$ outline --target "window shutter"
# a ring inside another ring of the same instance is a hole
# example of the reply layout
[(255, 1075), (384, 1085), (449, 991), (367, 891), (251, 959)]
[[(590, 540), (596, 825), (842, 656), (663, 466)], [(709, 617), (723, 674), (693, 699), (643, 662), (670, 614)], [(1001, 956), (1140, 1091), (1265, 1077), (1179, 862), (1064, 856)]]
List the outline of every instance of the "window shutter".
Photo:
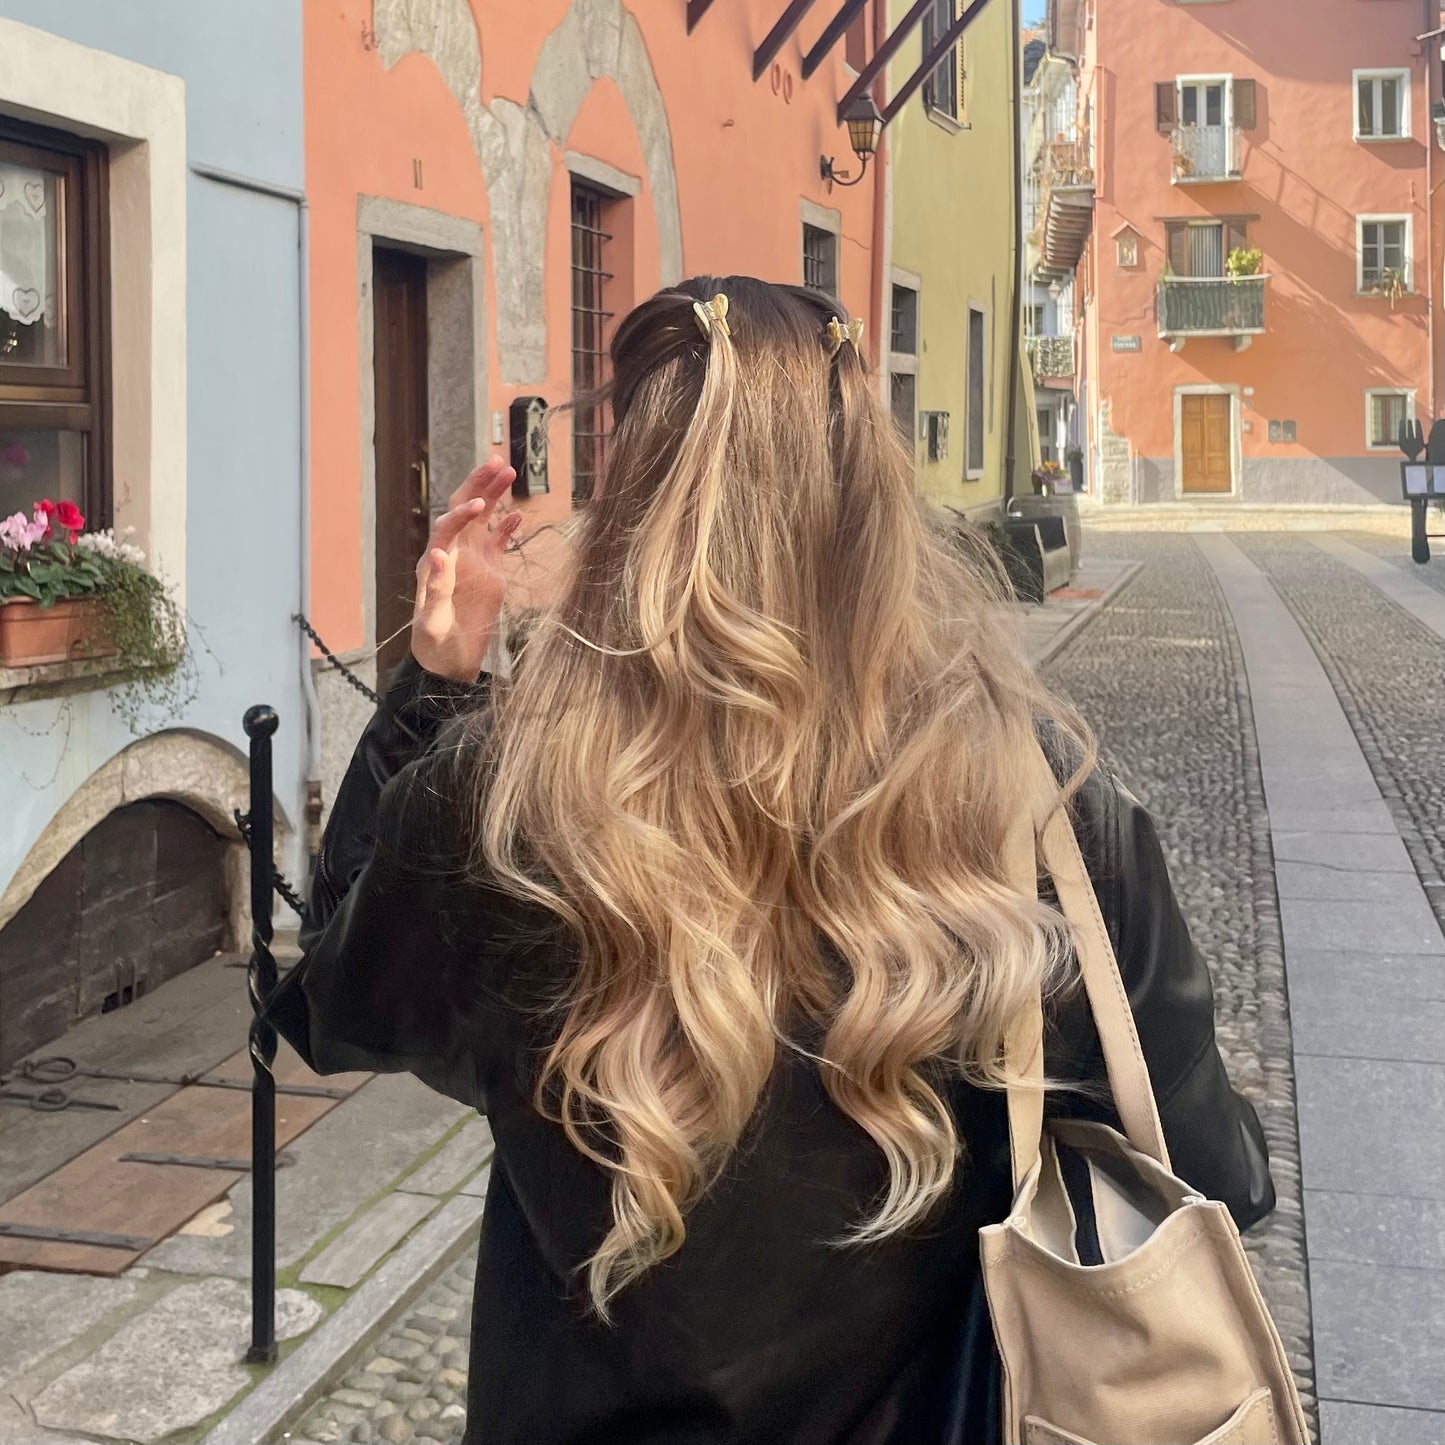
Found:
[(1175, 84), (1172, 80), (1155, 83), (1156, 128), (1161, 131), (1167, 131), (1173, 127), (1176, 117), (1176, 89)]
[(1235, 123), (1241, 130), (1252, 130), (1256, 124), (1256, 82), (1252, 79), (1235, 79), (1233, 83), (1233, 106)]
[(1243, 219), (1229, 218), (1225, 220), (1225, 252), (1226, 258), (1231, 250), (1248, 247), (1247, 232), (1247, 224)]
[(1188, 276), (1190, 272), (1189, 228), (1186, 222), (1166, 222), (1166, 252), (1169, 268), (1175, 276)]

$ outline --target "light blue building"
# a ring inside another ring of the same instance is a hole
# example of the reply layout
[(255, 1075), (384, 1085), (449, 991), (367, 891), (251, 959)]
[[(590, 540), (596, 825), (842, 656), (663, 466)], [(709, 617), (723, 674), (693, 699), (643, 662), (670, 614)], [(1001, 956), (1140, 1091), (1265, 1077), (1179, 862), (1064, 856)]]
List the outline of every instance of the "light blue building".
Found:
[(0, 1067), (57, 1036), (76, 1019), (122, 1004), (241, 936), (245, 917), (245, 866), (230, 813), (245, 802), (243, 710), (261, 700), (277, 707), (276, 793), (286, 826), (282, 863), (299, 871), (305, 852), (297, 831), (309, 769), (302, 643), (293, 620), (305, 597), (305, 234), (301, 0), (254, 0), (240, 7), (181, 0), (0, 0), (0, 297), (0, 513), (29, 506), (28, 487), (113, 519), (182, 597), (196, 644), (199, 690), (180, 717), (144, 719), (139, 738), (113, 713), (102, 662), (0, 669)]

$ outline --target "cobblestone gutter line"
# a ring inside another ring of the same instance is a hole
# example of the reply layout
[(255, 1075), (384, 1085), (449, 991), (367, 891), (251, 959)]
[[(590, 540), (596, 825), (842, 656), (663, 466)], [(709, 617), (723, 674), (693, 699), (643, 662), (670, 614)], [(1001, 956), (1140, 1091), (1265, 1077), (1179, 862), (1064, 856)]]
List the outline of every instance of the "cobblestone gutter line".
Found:
[(305, 1440), (328, 1445), (343, 1441), (369, 1445), (382, 1441), (394, 1445), (460, 1440), (465, 1424), (465, 1402), (470, 1334), (470, 1308), (476, 1264), (475, 1246), (459, 1259), (379, 1342), (362, 1364), (344, 1377), (340, 1386), (318, 1402), (288, 1438), (292, 1445)]
[[(1426, 626), (1380, 593), (1352, 569), (1300, 539), (1276, 536), (1234, 539), (1256, 565), (1265, 571), (1304, 632), (1332, 685), (1383, 797), (1386, 801), (1437, 920), (1445, 926), (1445, 773), (1441, 766), (1442, 698), (1445, 694), (1445, 647)], [(1445, 565), (1444, 561), (1415, 569), (1422, 578)], [(1430, 583), (1445, 590), (1445, 576), (1437, 571)], [(1380, 556), (1398, 557), (1398, 553), (1374, 547)], [(1364, 533), (1349, 539), (1364, 546)]]
[(1218, 1038), (1232, 1080), (1258, 1108), (1268, 1141), (1280, 1206), (1245, 1238), (1246, 1247), (1286, 1346), (1312, 1423), (1316, 1415), (1291, 1035), (1285, 986), (1284, 954), (1268, 821), (1243, 661), (1226, 604), (1211, 571), (1188, 536), (1091, 532), (1087, 543), (1095, 553), (1140, 559), (1146, 566), (1132, 584), (1045, 673), (1078, 704), (1097, 732), (1105, 758), (1154, 813), (1174, 884), (1196, 944), (1209, 962), (1214, 979)]

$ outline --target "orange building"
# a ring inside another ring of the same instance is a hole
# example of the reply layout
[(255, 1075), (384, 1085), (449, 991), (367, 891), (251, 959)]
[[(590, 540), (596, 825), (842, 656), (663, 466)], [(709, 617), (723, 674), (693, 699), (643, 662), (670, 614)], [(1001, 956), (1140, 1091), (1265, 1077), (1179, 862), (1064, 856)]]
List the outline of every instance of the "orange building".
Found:
[(1425, 34), (1438, 22), (1438, 6), (1416, 0), (1326, 0), (1309, 7), (1230, 0), (1208, 5), (1131, 0), (1049, 0), (1049, 44), (1053, 55), (1077, 60), (1076, 93), (1056, 87), (1054, 125), (1041, 150), (1040, 280), (1075, 284), (1078, 419), (1072, 440), (1085, 448), (1090, 490), (1103, 501), (1169, 502), (1213, 497), (1263, 503), (1366, 503), (1399, 497), (1396, 438), (1401, 419), (1439, 416), (1440, 250), (1435, 218), (1443, 168), (1431, 112), (1440, 90)]
[[(691, 274), (743, 272), (835, 290), (876, 338), (882, 329), (883, 159), (855, 186), (830, 185), (819, 164), (828, 155), (855, 180), (857, 163), (837, 107), (872, 48), (881, 18), (872, 0), (820, 7), (761, 0), (309, 0), (305, 7), (306, 150), (310, 256), (312, 619), (330, 646), (367, 676), (397, 653), (427, 521), (479, 457), (521, 446), (538, 413), (598, 379), (614, 320), (661, 286)], [(564, 515), (589, 486), (604, 443), (601, 420), (581, 410), (552, 417), (546, 451), (533, 450), (525, 508), (538, 526)], [(333, 671), (317, 671), (324, 788), (328, 802), (365, 707)], [(540, 561), (545, 534), (529, 550)]]

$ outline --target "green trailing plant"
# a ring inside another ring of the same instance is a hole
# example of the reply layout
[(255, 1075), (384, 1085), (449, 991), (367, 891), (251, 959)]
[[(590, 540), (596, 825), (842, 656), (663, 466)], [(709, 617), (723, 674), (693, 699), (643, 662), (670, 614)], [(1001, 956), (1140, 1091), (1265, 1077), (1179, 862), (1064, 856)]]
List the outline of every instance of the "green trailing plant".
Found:
[(1225, 264), (1226, 275), (1233, 280), (1260, 275), (1263, 268), (1263, 254), (1261, 249), (1256, 247), (1234, 247), (1228, 254)]
[(198, 671), (189, 642), (186, 617), (163, 582), (142, 567), (120, 559), (110, 563), (105, 584), (97, 594), (105, 616), (104, 637), (116, 652), (107, 680), (112, 709), (135, 735), (144, 733), (143, 719), (158, 713), (167, 722), (180, 716), (198, 693)]

